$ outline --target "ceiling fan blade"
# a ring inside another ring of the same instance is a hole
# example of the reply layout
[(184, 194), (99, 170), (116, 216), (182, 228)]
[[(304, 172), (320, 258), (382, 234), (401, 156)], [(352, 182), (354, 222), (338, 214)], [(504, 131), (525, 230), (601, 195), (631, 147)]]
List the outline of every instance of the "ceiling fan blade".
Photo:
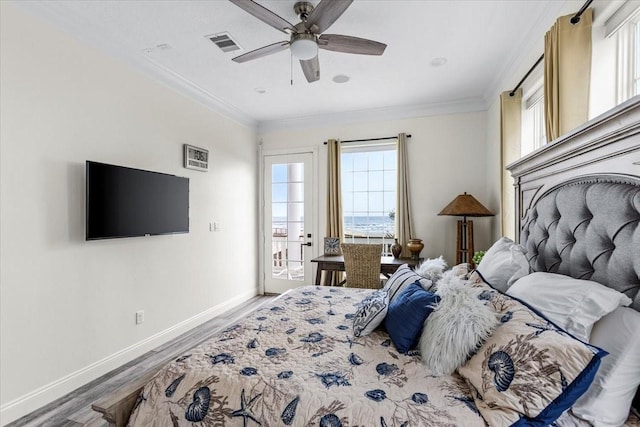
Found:
[(278, 15), (252, 0), (229, 0), (234, 4), (267, 24), (285, 33), (296, 33), (297, 31), (293, 25)]
[(347, 53), (369, 55), (382, 55), (387, 45), (376, 41), (350, 36), (331, 34), (323, 34), (318, 39), (318, 44), (319, 48), (332, 51)]
[(328, 29), (344, 12), (351, 4), (354, 0), (322, 0), (313, 10), (309, 15), (305, 24), (306, 28), (316, 34), (322, 33)]
[(309, 83), (319, 80), (320, 76), (320, 70), (318, 56), (317, 56), (309, 60), (300, 60), (301, 67), (306, 78)]
[(289, 47), (290, 43), (289, 41), (283, 41), (262, 47), (231, 59), (238, 63), (242, 63), (269, 55), (286, 49)]

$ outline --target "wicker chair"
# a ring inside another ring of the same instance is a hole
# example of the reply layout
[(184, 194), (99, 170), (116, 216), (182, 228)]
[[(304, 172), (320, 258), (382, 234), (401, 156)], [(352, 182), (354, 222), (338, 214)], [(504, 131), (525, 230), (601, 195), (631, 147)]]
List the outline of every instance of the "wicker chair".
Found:
[(380, 274), (381, 266), (382, 244), (365, 244), (343, 243), (341, 246), (344, 258), (346, 277), (346, 287), (359, 288), (378, 289), (381, 287)]

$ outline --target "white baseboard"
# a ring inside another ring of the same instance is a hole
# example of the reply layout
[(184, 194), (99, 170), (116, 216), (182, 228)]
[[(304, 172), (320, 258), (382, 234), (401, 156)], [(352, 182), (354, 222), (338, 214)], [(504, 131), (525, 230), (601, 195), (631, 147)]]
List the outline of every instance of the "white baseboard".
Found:
[(24, 416), (31, 412), (36, 408), (40, 408), (136, 358), (141, 355), (225, 312), (256, 296), (258, 290), (253, 290), (239, 295), (147, 338), (135, 344), (125, 348), (107, 357), (15, 399), (0, 406), (0, 425), (3, 426)]

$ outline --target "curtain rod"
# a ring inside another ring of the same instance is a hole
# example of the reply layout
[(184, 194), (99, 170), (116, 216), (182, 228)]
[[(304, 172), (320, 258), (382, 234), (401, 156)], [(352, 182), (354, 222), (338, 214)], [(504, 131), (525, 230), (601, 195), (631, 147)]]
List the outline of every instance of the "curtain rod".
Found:
[(515, 88), (509, 93), (509, 96), (512, 97), (514, 96), (516, 91), (529, 76), (543, 59), (544, 59), (544, 54), (542, 54), (538, 60), (536, 62), (519, 82)]
[[(338, 142), (342, 143), (363, 142), (370, 141), (377, 141), (382, 140), (397, 139), (397, 135), (395, 136), (384, 137), (376, 138), (359, 139), (355, 140), (344, 140)], [(411, 134), (407, 134), (406, 137), (409, 138), (411, 137)], [(327, 145), (328, 141), (324, 141), (324, 145)]]
[[(509, 94), (512, 98), (514, 96), (516, 91), (544, 58), (544, 53), (537, 61), (529, 70), (516, 86)], [(580, 17), (593, 1), (594, 0), (587, 0), (581, 8), (570, 20), (571, 24), (575, 25), (580, 21)]]
[(575, 25), (576, 24), (580, 21), (580, 17), (593, 1), (594, 0), (587, 0), (580, 10), (571, 18), (570, 22)]

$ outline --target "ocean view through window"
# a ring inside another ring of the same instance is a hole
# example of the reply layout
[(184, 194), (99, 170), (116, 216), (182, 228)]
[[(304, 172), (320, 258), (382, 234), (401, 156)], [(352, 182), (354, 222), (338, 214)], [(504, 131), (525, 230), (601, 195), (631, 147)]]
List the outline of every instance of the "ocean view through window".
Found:
[(304, 163), (287, 163), (285, 164), (277, 164), (272, 166), (272, 202), (271, 207), (272, 229), (272, 274), (273, 278), (283, 277), (289, 280), (304, 280), (303, 270), (304, 252), (302, 247), (304, 228), (304, 189), (303, 185)]
[(341, 164), (341, 184), (345, 242), (353, 243), (382, 243), (384, 255), (390, 255), (390, 246), (393, 242), (395, 237), (395, 221), (397, 166), (397, 153), (395, 144), (384, 143), (380, 144), (342, 147)]

